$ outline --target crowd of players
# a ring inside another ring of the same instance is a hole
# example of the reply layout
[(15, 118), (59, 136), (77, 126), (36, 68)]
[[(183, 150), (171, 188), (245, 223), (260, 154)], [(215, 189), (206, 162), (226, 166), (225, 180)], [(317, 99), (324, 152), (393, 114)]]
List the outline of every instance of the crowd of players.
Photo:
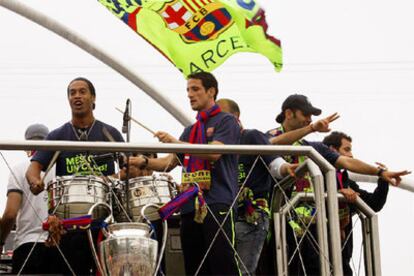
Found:
[[(92, 149), (87, 152), (64, 151), (58, 154), (51, 151), (28, 152), (28, 159), (12, 169), (7, 189), (7, 202), (1, 221), (0, 245), (3, 245), (12, 228), (16, 225), (15, 248), (13, 254), (13, 273), (90, 275), (96, 273), (96, 268), (85, 232), (80, 230), (63, 235), (58, 248), (46, 246), (47, 232), (43, 231), (40, 223), (48, 217), (47, 197), (44, 186), (55, 176), (100, 174), (121, 179), (137, 177), (145, 170), (165, 172), (178, 166), (182, 166), (181, 191), (196, 184), (200, 190), (197, 196), (187, 201), (180, 209), (180, 234), (186, 275), (203, 274), (215, 275), (274, 274), (268, 263), (273, 257), (264, 251), (272, 252), (271, 243), (267, 244), (271, 216), (270, 203), (272, 190), (277, 181), (288, 175), (294, 176), (296, 167), (307, 159), (303, 156), (289, 156), (218, 154), (170, 154), (158, 157), (135, 155), (128, 158), (127, 165), (117, 170), (113, 160), (108, 160), (102, 164), (82, 164), (94, 154)], [(390, 171), (381, 163), (373, 166), (355, 158), (352, 153), (352, 137), (339, 131), (331, 132), (330, 124), (340, 116), (336, 113), (313, 123), (312, 116), (321, 115), (321, 109), (314, 107), (305, 95), (295, 94), (286, 98), (276, 119), (278, 126), (264, 133), (255, 129), (244, 129), (239, 119), (240, 110), (236, 102), (230, 99), (217, 99), (219, 90), (217, 81), (211, 73), (202, 72), (187, 76), (187, 94), (192, 109), (197, 112), (196, 123), (185, 128), (179, 139), (161, 130), (154, 134), (160, 142), (220, 145), (292, 145), (313, 147), (330, 163), (337, 169), (337, 189), (346, 198), (346, 202), (339, 205), (341, 240), (343, 244), (343, 269), (345, 275), (353, 275), (349, 262), (352, 255), (352, 215), (356, 212), (353, 204), (359, 195), (374, 211), (379, 211), (385, 204), (389, 184), (397, 186), (407, 171)], [(85, 78), (77, 78), (68, 83), (67, 96), (72, 112), (70, 121), (49, 133), (47, 127), (39, 124), (29, 126), (24, 137), (28, 140), (38, 139), (78, 141), (125, 141), (117, 129), (94, 118), (93, 111), (95, 107), (96, 93), (92, 82)], [(303, 239), (299, 250), (295, 250), (295, 237), (315, 233), (314, 216), (314, 204), (301, 202), (293, 211), (288, 224), (288, 250), (292, 260), (289, 266), (290, 275), (319, 275), (319, 255), (311, 239)], [(379, 176), (377, 188), (372, 192), (365, 191), (348, 177), (348, 171)], [(291, 189), (286, 190), (287, 200), (299, 192), (313, 192), (312, 181), (308, 176), (297, 180)], [(303, 138), (312, 132), (329, 133), (322, 142), (309, 141)], [(54, 173), (43, 176), (51, 162), (55, 162)]]

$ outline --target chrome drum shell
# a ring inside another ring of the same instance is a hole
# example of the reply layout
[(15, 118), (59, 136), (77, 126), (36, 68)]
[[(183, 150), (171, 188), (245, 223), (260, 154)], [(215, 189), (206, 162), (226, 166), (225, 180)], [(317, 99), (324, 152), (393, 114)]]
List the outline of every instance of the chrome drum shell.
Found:
[[(62, 177), (57, 177), (47, 184), (48, 204), (49, 213), (56, 214), (59, 218), (64, 219), (87, 215), (90, 208), (97, 203), (108, 203), (110, 196), (109, 189), (110, 191), (109, 185), (100, 178), (95, 176), (60, 176)], [(93, 215), (95, 218), (102, 217), (107, 215), (107, 210), (99, 206)]]

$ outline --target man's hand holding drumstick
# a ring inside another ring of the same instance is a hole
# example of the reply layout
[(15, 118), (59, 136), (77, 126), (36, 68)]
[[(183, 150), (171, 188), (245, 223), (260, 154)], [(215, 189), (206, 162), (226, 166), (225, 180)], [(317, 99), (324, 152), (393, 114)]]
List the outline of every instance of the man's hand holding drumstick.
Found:
[(34, 178), (32, 175), (29, 180), (29, 178), (28, 177), (28, 182), (30, 186), (30, 191), (35, 195), (37, 195), (43, 191), (45, 187), (44, 180), (56, 162), (57, 159), (61, 152), (60, 151), (56, 151), (53, 156), (51, 160), (47, 169), (46, 169), (45, 173), (41, 179), (39, 178)]
[[(158, 131), (156, 132), (152, 130), (148, 127), (134, 118), (132, 117), (130, 117), (131, 122), (132, 121), (143, 128), (149, 132), (155, 136), (153, 137), (157, 137), (160, 142), (165, 143), (180, 143), (180, 141), (168, 133), (163, 131)], [(116, 107), (116, 110), (123, 114), (123, 111), (120, 109)]]
[(154, 137), (157, 137), (160, 142), (165, 143), (180, 143), (180, 141), (168, 133), (166, 132), (161, 131), (157, 131), (154, 135)]
[[(178, 159), (173, 155), (169, 155), (161, 158), (151, 158), (151, 163), (151, 167), (157, 171), (162, 171), (169, 167), (174, 168), (178, 163)], [(156, 132), (152, 130), (134, 118), (130, 117), (131, 121), (137, 124), (158, 138), (159, 141), (163, 143), (180, 143), (182, 142), (171, 135), (166, 132), (162, 131), (158, 131)], [(145, 156), (141, 155), (134, 157), (130, 157), (129, 160), (132, 165), (136, 166), (141, 169), (143, 169), (147, 167), (149, 163), (150, 158)], [(119, 112), (123, 114), (123, 110), (116, 108)]]

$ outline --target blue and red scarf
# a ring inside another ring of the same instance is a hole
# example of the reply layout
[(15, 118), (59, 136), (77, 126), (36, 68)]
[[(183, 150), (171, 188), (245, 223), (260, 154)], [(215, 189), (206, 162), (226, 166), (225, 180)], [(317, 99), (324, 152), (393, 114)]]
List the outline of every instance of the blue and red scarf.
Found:
[[(197, 196), (195, 203), (196, 214), (195, 215), (195, 221), (202, 223), (207, 211), (203, 194), (202, 189), (197, 186), (191, 186), (184, 190), (183, 192), (160, 208), (158, 211), (162, 220), (166, 220), (176, 211), (192, 198)], [(192, 144), (206, 144), (207, 142), (205, 130), (205, 124), (209, 118), (213, 117), (222, 111), (218, 105), (214, 105), (213, 107), (205, 111), (200, 111), (197, 115), (197, 121), (193, 126), (190, 133), (189, 142)], [(211, 168), (210, 163), (207, 161), (185, 153), (183, 166), (186, 172), (193, 172), (201, 170), (210, 170)]]
[[(205, 111), (199, 111), (196, 118), (197, 122), (192, 126), (189, 139), (189, 143), (194, 144), (206, 144), (207, 142), (205, 130), (205, 125), (208, 120), (216, 115), (222, 111), (218, 105), (215, 105), (209, 109)], [(192, 172), (200, 170), (210, 170), (211, 167), (209, 161), (204, 159), (198, 158), (189, 154), (185, 154), (184, 159), (184, 167), (186, 170), (186, 172)]]
[[(196, 186), (192, 186), (180, 194), (164, 205), (158, 210), (158, 212), (160, 216), (163, 221), (167, 219), (175, 212), (179, 209), (192, 198), (193, 198), (197, 195), (199, 195), (199, 188)], [(200, 199), (204, 205), (205, 203), (204, 199)]]

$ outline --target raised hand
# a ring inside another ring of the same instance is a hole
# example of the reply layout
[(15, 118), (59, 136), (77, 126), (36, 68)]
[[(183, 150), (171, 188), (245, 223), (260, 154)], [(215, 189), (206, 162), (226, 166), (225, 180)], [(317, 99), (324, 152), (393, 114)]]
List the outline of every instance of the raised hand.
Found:
[(321, 132), (328, 132), (332, 130), (329, 128), (329, 124), (334, 121), (340, 117), (340, 116), (337, 112), (323, 119), (319, 120), (312, 124), (311, 125), (311, 126), (314, 131)]
[(386, 181), (390, 184), (394, 186), (398, 186), (399, 185), (401, 181), (401, 177), (406, 175), (411, 174), (411, 172), (406, 170), (397, 172), (389, 171), (384, 170), (381, 174), (380, 177)]

